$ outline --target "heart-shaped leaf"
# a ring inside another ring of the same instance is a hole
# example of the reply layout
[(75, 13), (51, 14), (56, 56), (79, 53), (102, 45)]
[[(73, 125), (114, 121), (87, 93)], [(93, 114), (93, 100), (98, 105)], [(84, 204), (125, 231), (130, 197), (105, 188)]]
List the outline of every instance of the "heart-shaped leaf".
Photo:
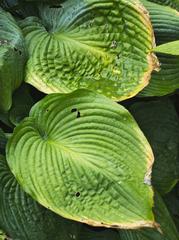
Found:
[(10, 109), (12, 102), (12, 94), (15, 89), (19, 87), (23, 79), (24, 73), (25, 55), (24, 40), (21, 31), (13, 18), (9, 13), (7, 13), (0, 8), (0, 111), (6, 111)]
[(155, 225), (152, 211), (153, 201), (153, 193), (150, 183), (151, 168), (153, 163), (153, 154), (148, 142), (132, 117), (126, 109), (109, 99), (103, 96), (87, 90), (83, 89), (69, 94), (52, 94), (46, 97), (32, 108), (29, 117), (16, 127), (12, 137), (8, 143), (7, 152), (8, 163), (12, 171), (21, 185), (26, 192), (43, 205), (64, 217), (86, 223), (90, 225), (126, 228), (137, 228), (143, 226), (147, 226), (151, 227)]
[(58, 216), (41, 206), (37, 203), (29, 196), (23, 191), (10, 171), (7, 165), (5, 158), (0, 154), (0, 227), (6, 232), (8, 236), (15, 240), (47, 240), (51, 239), (56, 240), (71, 240), (75, 232), (72, 231), (73, 224), (78, 230), (78, 223), (74, 223)]
[(178, 161), (179, 153), (178, 155), (179, 143), (179, 119), (177, 113), (173, 104), (169, 99), (160, 100), (147, 102), (142, 102), (134, 104), (131, 106), (130, 110), (134, 117), (150, 143), (154, 152), (155, 161), (152, 173), (152, 180), (153, 184), (158, 191), (162, 194), (169, 192), (175, 185), (179, 179), (178, 165)]
[(41, 91), (47, 93), (67, 93), (80, 88), (85, 88), (94, 90), (116, 100), (120, 100), (129, 98), (135, 95), (148, 84), (152, 71), (156, 65), (156, 59), (151, 52), (154, 44), (153, 32), (149, 18), (146, 11), (139, 2), (130, 0), (96, 0), (87, 1), (81, 0), (67, 0), (58, 7), (54, 7), (50, 5), (40, 5), (40, 15), (41, 19), (31, 17), (24, 20), (21, 24), (26, 40), (29, 52), (30, 58), (27, 65), (26, 81), (34, 86)]

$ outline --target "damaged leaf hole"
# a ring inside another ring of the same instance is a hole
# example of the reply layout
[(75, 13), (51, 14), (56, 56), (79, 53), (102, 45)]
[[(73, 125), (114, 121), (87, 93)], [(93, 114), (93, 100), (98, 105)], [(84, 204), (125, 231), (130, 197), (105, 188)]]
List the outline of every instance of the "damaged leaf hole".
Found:
[(22, 55), (22, 51), (17, 49), (18, 48), (14, 47), (14, 51), (19, 53), (19, 55)]
[(75, 117), (80, 118), (81, 116), (80, 112), (77, 108), (73, 108), (71, 111), (71, 113), (72, 113), (76, 112), (77, 114), (77, 116)]
[(81, 192), (76, 192), (76, 194), (75, 194), (77, 198), (79, 198), (81, 194), (79, 193)]

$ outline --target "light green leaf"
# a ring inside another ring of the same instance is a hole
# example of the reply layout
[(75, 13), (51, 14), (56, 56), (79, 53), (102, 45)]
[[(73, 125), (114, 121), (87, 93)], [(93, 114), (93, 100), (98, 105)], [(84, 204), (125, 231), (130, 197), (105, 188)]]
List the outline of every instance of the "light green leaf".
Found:
[(15, 128), (14, 133), (8, 144), (7, 151), (7, 155), (9, 166), (24, 190), (40, 203), (63, 217), (89, 224), (89, 225), (125, 228), (137, 228), (141, 226), (149, 226), (151, 227), (155, 225), (152, 211), (153, 201), (153, 192), (150, 183), (150, 175), (153, 162), (153, 154), (149, 144), (133, 118), (126, 109), (109, 99), (88, 90), (82, 89), (69, 94), (52, 94), (46, 97), (33, 107), (28, 118)]
[(21, 22), (21, 27), (25, 37), (29, 52), (30, 58), (27, 65), (26, 81), (34, 86), (41, 91), (47, 93), (67, 93), (80, 88), (85, 88), (94, 90), (116, 100), (122, 100), (134, 96), (148, 84), (152, 71), (156, 65), (156, 59), (152, 53), (154, 39), (153, 38), (153, 30), (148, 16), (145, 10), (138, 1), (114, 0), (68, 0), (61, 4), (60, 8), (55, 8), (48, 5), (40, 5), (40, 19), (33, 17), (28, 18)]
[(152, 176), (152, 180), (153, 184), (158, 191), (162, 194), (169, 192), (175, 185), (179, 179), (179, 174), (177, 170), (178, 161), (179, 153), (178, 155), (179, 143), (179, 119), (176, 111), (172, 102), (168, 99), (161, 100), (137, 103), (131, 106), (130, 110), (134, 117), (150, 143), (154, 152), (155, 162), (153, 167)]
[(157, 194), (157, 195), (155, 198), (155, 207), (154, 212), (156, 216), (156, 220), (160, 225), (161, 226), (162, 234), (157, 231), (158, 230), (148, 229), (143, 229), (136, 231), (121, 231), (120, 234), (121, 240), (178, 240), (179, 238), (179, 234), (171, 217), (166, 206), (165, 205), (161, 197)]
[(58, 240), (69, 240), (73, 239), (72, 237), (75, 233), (72, 228), (74, 223), (77, 229), (80, 226), (76, 223), (71, 222), (58, 216), (41, 206), (33, 200), (23, 191), (10, 171), (6, 163), (5, 157), (0, 155), (0, 215), (0, 225), (3, 230), (14, 240), (51, 240), (49, 239)]
[[(154, 72), (150, 81), (149, 85), (141, 92), (140, 92), (139, 96), (143, 97), (152, 96), (163, 96), (172, 93), (177, 89), (179, 89), (179, 56), (172, 56), (164, 54), (157, 54), (161, 65), (159, 72)], [(175, 10), (169, 7), (160, 5), (143, 0), (142, 1), (149, 12), (154, 30), (157, 43), (157, 46), (163, 44), (170, 42), (175, 41), (179, 39), (179, 13)]]
[(10, 109), (12, 102), (12, 94), (15, 89), (19, 87), (23, 79), (24, 72), (25, 56), (24, 40), (20, 30), (12, 16), (4, 11), (0, 7), (0, 111), (7, 111)]
[(179, 55), (179, 41), (175, 41), (171, 42), (164, 44), (157, 46), (159, 47), (154, 48), (154, 50), (155, 52), (167, 54), (172, 55), (177, 55), (175, 56)]

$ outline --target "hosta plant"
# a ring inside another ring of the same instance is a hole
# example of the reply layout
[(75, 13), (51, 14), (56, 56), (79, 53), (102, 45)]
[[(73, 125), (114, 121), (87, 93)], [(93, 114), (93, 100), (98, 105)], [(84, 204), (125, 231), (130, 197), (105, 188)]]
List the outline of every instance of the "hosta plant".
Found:
[(0, 0), (0, 240), (112, 240), (179, 240), (179, 234), (179, 111), (178, 102), (179, 74), (178, 70), (179, 62), (178, 38), (179, 30), (179, 1), (117, 0), (37, 0)]

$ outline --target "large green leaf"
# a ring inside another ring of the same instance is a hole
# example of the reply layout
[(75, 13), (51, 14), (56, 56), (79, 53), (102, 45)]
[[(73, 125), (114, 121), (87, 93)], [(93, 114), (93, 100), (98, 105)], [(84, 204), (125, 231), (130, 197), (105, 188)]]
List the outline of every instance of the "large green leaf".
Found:
[(23, 79), (24, 71), (25, 57), (24, 40), (20, 30), (12, 16), (4, 11), (0, 7), (0, 111), (6, 111), (10, 109), (12, 102), (12, 94), (15, 89), (20, 85)]
[(179, 238), (179, 234), (171, 217), (166, 206), (165, 205), (162, 199), (158, 194), (155, 198), (155, 205), (154, 214), (155, 212), (157, 222), (159, 223), (162, 231), (162, 234), (156, 230), (150, 229), (146, 229), (135, 231), (121, 231), (120, 234), (121, 240), (178, 240)]
[(177, 170), (178, 163), (179, 133), (179, 121), (177, 113), (171, 101), (167, 99), (163, 99), (165, 100), (160, 100), (147, 102), (143, 102), (137, 103), (131, 106), (130, 110), (142, 130), (150, 143), (154, 152), (155, 161), (152, 173), (152, 180), (153, 184), (159, 192), (163, 194), (171, 190), (171, 189), (177, 182), (179, 178), (179, 173)]
[[(161, 64), (161, 70), (158, 72), (154, 72), (150, 81), (150, 83), (138, 96), (161, 96), (172, 93), (177, 89), (179, 89), (179, 56), (170, 56), (163, 54), (157, 54), (158, 57)], [(179, 13), (175, 10), (169, 7), (160, 5), (142, 0), (142, 1), (147, 9), (149, 11), (157, 42), (157, 46), (158, 45), (174, 41), (179, 39)]]
[(74, 223), (78, 228), (78, 224), (69, 221), (58, 216), (41, 206), (33, 200), (23, 191), (10, 171), (6, 163), (5, 157), (0, 155), (0, 217), (0, 227), (14, 240), (47, 240), (51, 239), (56, 240), (68, 240), (73, 239), (72, 236), (74, 233), (72, 229)]
[(126, 109), (109, 99), (103, 96), (87, 90), (83, 89), (69, 94), (52, 94), (46, 97), (36, 105), (32, 109), (28, 118), (15, 128), (13, 135), (8, 144), (7, 152), (8, 162), (11, 169), (15, 176), (26, 192), (43, 205), (64, 217), (96, 226), (104, 226), (130, 228), (136, 228), (142, 226), (149, 226), (151, 227), (155, 225), (152, 211), (153, 201), (153, 193), (150, 183), (150, 175), (153, 162), (153, 154), (149, 144), (133, 118)]
[(41, 19), (31, 17), (24, 20), (21, 24), (29, 51), (30, 58), (27, 65), (26, 81), (34, 86), (41, 91), (47, 93), (67, 93), (80, 88), (87, 88), (96, 91), (116, 100), (120, 100), (132, 97), (147, 85), (152, 71), (156, 65), (156, 59), (151, 52), (153, 47), (153, 32), (150, 21), (146, 12), (139, 2), (130, 0), (67, 0), (59, 7), (55, 7), (47, 5), (40, 5), (40, 11)]

